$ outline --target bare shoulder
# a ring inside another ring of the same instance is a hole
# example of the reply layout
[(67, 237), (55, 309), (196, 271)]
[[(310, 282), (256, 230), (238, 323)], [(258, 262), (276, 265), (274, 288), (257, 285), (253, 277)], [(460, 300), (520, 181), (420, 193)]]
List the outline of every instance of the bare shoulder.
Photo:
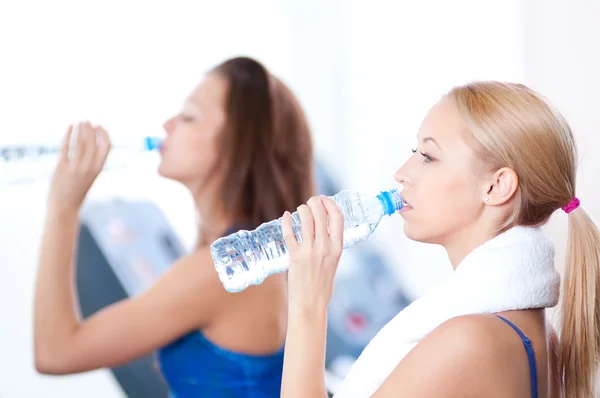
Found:
[(172, 274), (181, 289), (188, 288), (195, 291), (196, 295), (203, 293), (213, 293), (217, 294), (222, 293), (226, 293), (221, 283), (208, 248), (199, 248), (194, 252), (182, 257), (175, 262), (165, 274), (165, 276)]
[(215, 269), (213, 260), (211, 256), (209, 247), (200, 247), (189, 253), (178, 258), (168, 270), (182, 268), (190, 269), (190, 271), (197, 275), (210, 275), (215, 276), (218, 280), (218, 276)]
[(504, 365), (506, 332), (502, 327), (499, 319), (491, 315), (467, 315), (453, 318), (443, 323), (435, 329), (414, 348), (401, 362), (375, 395), (377, 397), (397, 396), (448, 397), (481, 396), (490, 393), (490, 388), (501, 387), (503, 382), (501, 369)]
[(433, 345), (438, 344), (449, 337), (458, 344), (463, 345), (469, 349), (474, 346), (478, 348), (488, 347), (488, 343), (493, 342), (498, 335), (503, 333), (499, 327), (498, 318), (492, 315), (484, 314), (477, 314), (475, 315), (468, 315), (460, 316), (447, 320), (431, 332), (423, 341)]
[(147, 295), (152, 296), (162, 295), (162, 301), (172, 303), (178, 308), (177, 312), (186, 312), (195, 315), (203, 323), (213, 318), (212, 314), (213, 310), (218, 310), (219, 303), (223, 302), (227, 296), (214, 267), (208, 248), (202, 248), (179, 259), (165, 272), (153, 287), (148, 290)]
[(506, 348), (501, 342), (506, 338), (508, 329), (502, 327), (498, 318), (492, 315), (479, 314), (456, 317), (444, 322), (433, 331), (422, 341), (420, 349), (422, 353), (426, 351), (434, 352), (443, 349), (445, 355), (455, 363), (459, 363), (465, 371), (471, 371), (480, 372), (484, 370), (490, 370), (498, 364), (498, 354)]
[(198, 276), (214, 276), (216, 280), (218, 280), (218, 276), (214, 267), (213, 261), (208, 247), (204, 248), (199, 248), (192, 252), (186, 255), (181, 257), (170, 267), (174, 269), (182, 268), (189, 269), (189, 272)]

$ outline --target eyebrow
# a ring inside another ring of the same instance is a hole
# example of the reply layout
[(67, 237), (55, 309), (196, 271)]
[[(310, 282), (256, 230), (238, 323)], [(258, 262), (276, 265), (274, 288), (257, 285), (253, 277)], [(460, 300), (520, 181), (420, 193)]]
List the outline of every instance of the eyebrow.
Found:
[(198, 103), (194, 98), (190, 97), (188, 98), (186, 98), (185, 102), (184, 100), (184, 105), (197, 105)]
[(424, 137), (421, 141), (424, 143), (428, 142), (429, 141), (433, 142), (440, 150), (443, 150), (439, 144), (433, 137), (427, 136), (428, 137)]
[(196, 109), (198, 109), (200, 108), (200, 104), (195, 100), (191, 98), (187, 98), (189, 99), (186, 99), (182, 106), (182, 110), (187, 108), (192, 107)]

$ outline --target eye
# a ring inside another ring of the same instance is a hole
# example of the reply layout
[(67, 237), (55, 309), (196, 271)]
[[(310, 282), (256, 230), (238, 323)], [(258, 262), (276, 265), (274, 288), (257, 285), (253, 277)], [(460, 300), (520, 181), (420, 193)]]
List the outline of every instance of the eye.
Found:
[[(419, 152), (423, 157), (423, 163), (429, 163), (435, 160), (435, 159), (430, 156), (426, 153), (419, 151)], [(418, 149), (411, 149), (411, 151), (413, 154), (417, 153)]]
[(420, 153), (423, 157), (423, 163), (429, 163), (433, 161), (434, 159), (427, 154), (428, 153), (421, 152)]

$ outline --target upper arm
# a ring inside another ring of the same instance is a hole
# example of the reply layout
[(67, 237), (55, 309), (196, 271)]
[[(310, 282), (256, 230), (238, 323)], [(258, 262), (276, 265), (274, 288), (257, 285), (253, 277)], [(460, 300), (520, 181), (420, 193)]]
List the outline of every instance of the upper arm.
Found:
[(457, 317), (445, 322), (433, 331), (404, 358), (373, 396), (374, 398), (393, 397), (416, 397), (423, 398), (479, 396), (485, 391), (484, 387), (492, 385), (490, 381), (494, 376), (494, 359), (497, 348), (494, 339), (493, 326), (489, 316), (483, 315)]
[(121, 364), (153, 351), (192, 330), (197, 329), (213, 319), (226, 294), (213, 267), (208, 250), (180, 259), (150, 288), (139, 296), (116, 303), (100, 311), (81, 323), (63, 348), (67, 352), (61, 352), (62, 364), (61, 373), (71, 373)]

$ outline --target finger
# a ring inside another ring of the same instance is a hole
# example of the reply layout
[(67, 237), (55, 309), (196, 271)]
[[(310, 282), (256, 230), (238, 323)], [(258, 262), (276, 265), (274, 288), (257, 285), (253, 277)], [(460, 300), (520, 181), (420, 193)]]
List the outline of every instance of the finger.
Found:
[(329, 218), (329, 226), (330, 234), (331, 241), (343, 247), (343, 244), (344, 218), (339, 208), (335, 202), (330, 198), (321, 195), (321, 200)]
[(73, 131), (73, 125), (69, 125), (62, 145), (60, 154), (59, 163), (67, 163), (69, 159), (69, 156), (71, 139)]
[(311, 197), (307, 203), (312, 213), (314, 221), (314, 227), (315, 241), (320, 242), (325, 242), (329, 241), (329, 234), (327, 228), (327, 214), (322, 202), (319, 197)]
[(94, 160), (96, 170), (97, 169), (101, 169), (105, 163), (111, 148), (111, 144), (109, 136), (107, 132), (100, 126), (94, 128), (95, 133), (96, 137), (97, 147), (95, 162)]
[(74, 137), (75, 143), (75, 148), (74, 152), (71, 157), (73, 165), (78, 168), (80, 167), (81, 163), (84, 158), (86, 150), (86, 143), (83, 137), (84, 135), (84, 122), (79, 122), (77, 126), (76, 133)]
[(300, 217), (302, 236), (302, 242), (305, 242), (312, 246), (314, 239), (314, 221), (312, 213), (310, 209), (307, 205), (302, 205), (298, 207), (298, 213)]
[(299, 245), (293, 232), (292, 225), (292, 220), (291, 215), (287, 210), (283, 215), (281, 224), (282, 230), (282, 234), (287, 246), (289, 251), (292, 252), (296, 251), (298, 249)]
[(81, 138), (84, 142), (85, 151), (81, 160), (81, 166), (83, 170), (89, 171), (93, 171), (92, 169), (94, 165), (95, 160), (97, 151), (97, 144), (96, 133), (89, 122), (85, 122), (83, 125), (83, 129)]

